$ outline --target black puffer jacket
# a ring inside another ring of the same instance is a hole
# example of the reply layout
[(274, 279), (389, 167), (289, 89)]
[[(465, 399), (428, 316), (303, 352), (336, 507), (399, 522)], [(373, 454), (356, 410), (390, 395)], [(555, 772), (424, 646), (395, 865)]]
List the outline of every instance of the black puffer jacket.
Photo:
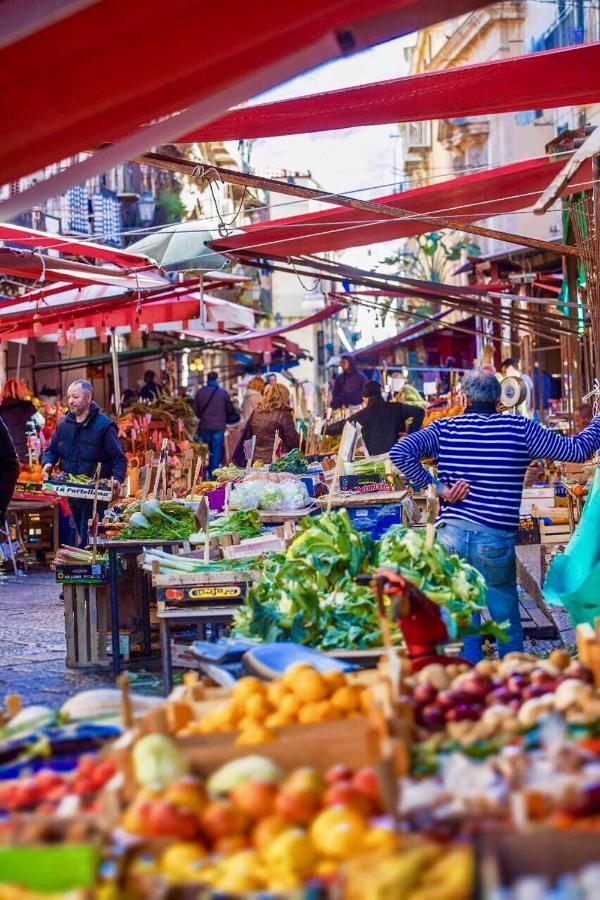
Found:
[(94, 475), (97, 463), (101, 462), (101, 478), (114, 478), (122, 482), (126, 476), (127, 461), (119, 440), (116, 423), (101, 412), (97, 404), (92, 402), (89, 414), (84, 422), (79, 423), (71, 411), (61, 420), (43, 456), (42, 463), (54, 465), (60, 461), (62, 471), (67, 474), (84, 474), (90, 476)]

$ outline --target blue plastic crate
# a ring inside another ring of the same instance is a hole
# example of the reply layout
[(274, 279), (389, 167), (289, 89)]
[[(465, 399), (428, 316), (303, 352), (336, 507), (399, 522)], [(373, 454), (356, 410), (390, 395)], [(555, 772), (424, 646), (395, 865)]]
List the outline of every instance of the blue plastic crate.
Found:
[(355, 529), (359, 531), (368, 531), (374, 540), (379, 540), (392, 525), (402, 524), (402, 504), (387, 504), (383, 505), (368, 505), (348, 508), (347, 512)]

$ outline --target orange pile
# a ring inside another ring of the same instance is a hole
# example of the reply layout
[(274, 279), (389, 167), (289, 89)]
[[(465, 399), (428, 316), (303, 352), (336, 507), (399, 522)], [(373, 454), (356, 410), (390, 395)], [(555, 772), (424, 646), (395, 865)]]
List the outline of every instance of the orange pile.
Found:
[(207, 712), (198, 720), (187, 724), (180, 734), (207, 734), (221, 732), (240, 731), (236, 742), (241, 745), (263, 743), (273, 740), (275, 729), (296, 723), (311, 724), (343, 718), (361, 716), (368, 710), (371, 702), (370, 690), (351, 684), (343, 673), (335, 671), (321, 673), (307, 664), (300, 664), (289, 668), (281, 679), (268, 683), (253, 677), (242, 678), (234, 686), (230, 700)]

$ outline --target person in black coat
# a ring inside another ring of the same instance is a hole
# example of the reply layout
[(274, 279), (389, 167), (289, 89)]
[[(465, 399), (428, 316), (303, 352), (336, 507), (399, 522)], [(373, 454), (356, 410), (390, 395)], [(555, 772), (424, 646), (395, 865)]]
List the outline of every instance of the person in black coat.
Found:
[(14, 447), (21, 462), (28, 463), (27, 438), (30, 422), (36, 411), (36, 407), (27, 396), (27, 389), (24, 383), (16, 379), (8, 379), (2, 391), (2, 399), (0, 403), (0, 416), (9, 431)]
[(352, 356), (345, 354), (341, 356), (341, 364), (342, 372), (336, 379), (333, 388), (331, 405), (332, 409), (338, 409), (346, 407), (351, 409), (361, 404), (363, 395), (363, 391), (367, 381), (366, 376), (358, 370), (356, 363)]
[(367, 401), (367, 406), (355, 413), (347, 419), (328, 424), (326, 433), (333, 435), (341, 434), (347, 421), (354, 423), (360, 423), (365, 444), (370, 455), (378, 455), (388, 452), (401, 435), (420, 430), (424, 417), (424, 410), (415, 405), (387, 401), (383, 399), (380, 384), (375, 381), (367, 381), (362, 395)]
[[(42, 458), (44, 480), (48, 478), (54, 466), (60, 461), (61, 470), (66, 474), (94, 476), (97, 464), (101, 463), (100, 478), (112, 479), (117, 493), (126, 475), (127, 461), (119, 440), (117, 424), (102, 412), (93, 400), (93, 389), (90, 382), (80, 379), (69, 386), (67, 394), (69, 411), (59, 423)], [(91, 500), (70, 499), (69, 502), (80, 538), (80, 546), (87, 546), (88, 521), (92, 514), (93, 504)], [(99, 514), (105, 508), (105, 504), (99, 504)]]
[(0, 421), (0, 527), (4, 527), (6, 512), (12, 496), (14, 488), (18, 478), (20, 470), (19, 461), (9, 431), (1, 418)]
[(152, 370), (147, 370), (144, 374), (144, 383), (139, 392), (139, 396), (141, 400), (151, 403), (158, 399), (162, 391), (161, 387), (155, 380), (156, 373)]

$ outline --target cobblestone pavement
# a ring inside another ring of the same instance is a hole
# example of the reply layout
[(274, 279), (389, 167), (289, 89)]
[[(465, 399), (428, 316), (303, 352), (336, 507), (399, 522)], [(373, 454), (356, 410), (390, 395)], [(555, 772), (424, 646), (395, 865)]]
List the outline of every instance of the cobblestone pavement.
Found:
[(68, 696), (82, 690), (112, 684), (112, 677), (107, 673), (89, 673), (65, 668), (65, 641), (63, 604), (60, 598), (60, 586), (55, 583), (53, 573), (43, 570), (38, 572), (34, 571), (22, 577), (0, 577), (0, 699), (8, 693), (20, 693), (27, 704), (38, 703), (58, 708)]

